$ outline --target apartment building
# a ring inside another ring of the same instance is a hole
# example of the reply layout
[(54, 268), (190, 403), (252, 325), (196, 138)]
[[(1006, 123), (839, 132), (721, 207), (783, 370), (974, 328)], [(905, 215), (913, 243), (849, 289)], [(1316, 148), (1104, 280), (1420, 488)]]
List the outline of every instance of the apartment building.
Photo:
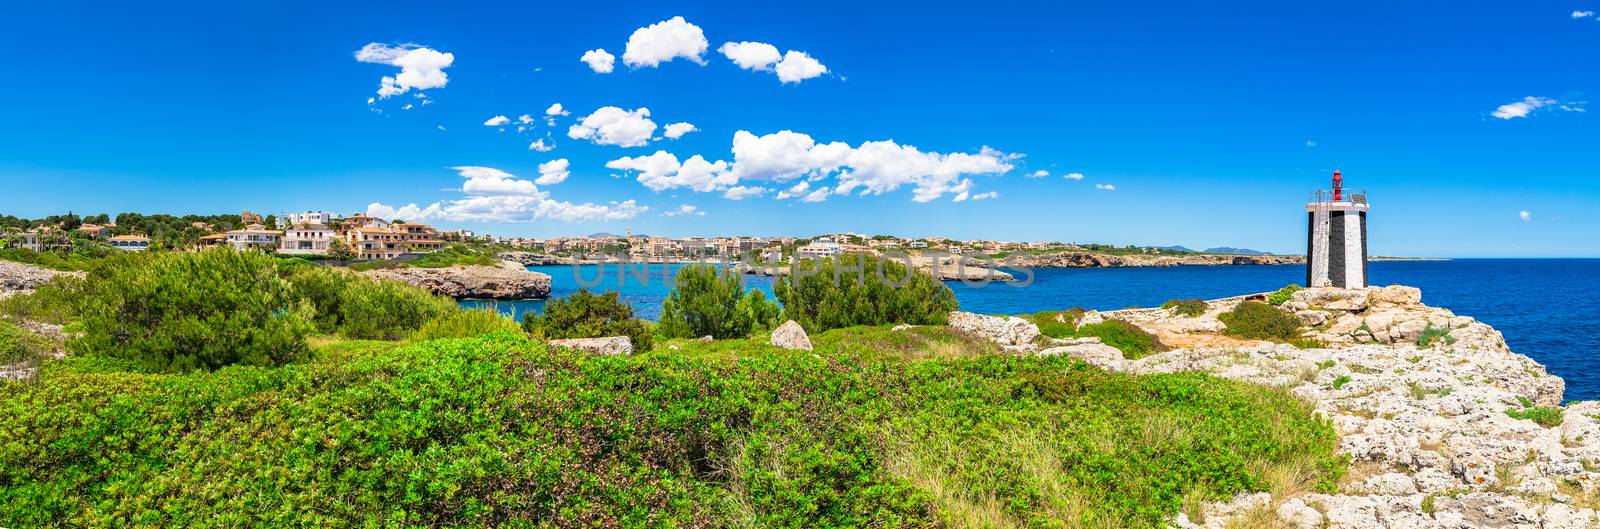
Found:
[(337, 233), (331, 228), (324, 224), (310, 223), (301, 223), (287, 228), (282, 235), (278, 249), (279, 253), (302, 255), (326, 255), (332, 247), (332, 242), (338, 239)]
[(254, 249), (260, 249), (274, 251), (279, 247), (282, 232), (271, 230), (260, 224), (250, 224), (243, 229), (229, 231), (224, 234), (223, 242), (237, 250)]
[(112, 247), (125, 251), (143, 251), (149, 249), (151, 240), (147, 237), (136, 235), (121, 235), (111, 237), (107, 240)]

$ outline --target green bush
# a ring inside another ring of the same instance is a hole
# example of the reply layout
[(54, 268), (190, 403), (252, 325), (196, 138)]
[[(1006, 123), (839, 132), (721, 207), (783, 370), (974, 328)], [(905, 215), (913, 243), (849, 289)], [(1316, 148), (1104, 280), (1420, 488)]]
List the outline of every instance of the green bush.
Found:
[(1226, 326), (1225, 333), (1239, 338), (1285, 341), (1291, 340), (1298, 337), (1298, 330), (1301, 324), (1298, 318), (1276, 307), (1258, 302), (1247, 301), (1241, 303), (1230, 311), (1220, 314), (1217, 318)]
[(337, 333), (353, 338), (394, 340), (406, 337), (426, 322), (450, 315), (459, 310), (453, 301), (398, 281), (373, 279), (342, 269), (318, 266), (296, 268), (287, 275), (297, 297), (311, 304), (317, 331), (328, 334)]
[(768, 300), (762, 291), (755, 289), (745, 290), (740, 273), (732, 270), (720, 271), (714, 266), (685, 266), (679, 270), (674, 281), (674, 289), (664, 302), (659, 326), (656, 332), (667, 338), (693, 338), (708, 336), (719, 339), (746, 337), (759, 330), (772, 328), (777, 325), (782, 311), (775, 302)]
[(628, 336), (635, 352), (650, 351), (652, 344), (652, 331), (646, 323), (635, 318), (632, 307), (621, 300), (619, 294), (614, 291), (598, 294), (591, 293), (586, 290), (580, 290), (565, 297), (549, 300), (540, 313), (526, 312), (523, 317), (522, 328), (531, 334), (546, 339), (593, 338), (615, 336)]
[(89, 269), (94, 263), (96, 256), (75, 253), (41, 252), (18, 248), (0, 248), (0, 260), (4, 260), (29, 264), (47, 269), (66, 271), (79, 271)]
[[(1212, 501), (1269, 488), (1269, 476), (1294, 476), (1295, 484), (1326, 491), (1343, 469), (1333, 428), (1305, 403), (1280, 390), (1196, 374), (1132, 375), (1106, 372), (1070, 358), (992, 355), (914, 360), (923, 350), (893, 358), (830, 333), (817, 336), (816, 355), (793, 355), (752, 339), (739, 347), (737, 361), (705, 358), (670, 350), (629, 357), (599, 357), (557, 349), (504, 334), (352, 350), (283, 368), (232, 367), (211, 373), (156, 375), (109, 371), (72, 357), (45, 370), (36, 383), (0, 385), (0, 525), (8, 527), (192, 526), (449, 527), (844, 527), (913, 528), (960, 526), (960, 514), (984, 514), (992, 527), (1165, 527), (1187, 497)], [(915, 333), (872, 329), (872, 334), (915, 338)]]
[(1186, 299), (1175, 299), (1166, 301), (1161, 307), (1165, 309), (1172, 309), (1177, 314), (1190, 317), (1195, 317), (1204, 314), (1208, 307), (1203, 300), (1192, 298)]
[(1506, 414), (1513, 419), (1530, 420), (1543, 427), (1552, 428), (1560, 425), (1563, 421), (1563, 409), (1552, 407), (1533, 407), (1525, 405), (1524, 409), (1507, 409)]
[(834, 259), (802, 261), (791, 275), (778, 278), (774, 285), (774, 292), (784, 308), (785, 315), (813, 333), (831, 329), (863, 325), (879, 325), (901, 323), (920, 325), (942, 325), (948, 322), (948, 314), (959, 306), (951, 289), (927, 273), (907, 269), (900, 261), (863, 254), (846, 254)]
[(0, 320), (0, 366), (34, 366), (49, 353), (49, 344), (43, 339), (8, 321)]
[(1451, 330), (1448, 326), (1440, 327), (1435, 327), (1429, 324), (1415, 342), (1418, 348), (1425, 348), (1429, 347), (1436, 342), (1442, 342), (1446, 344), (1451, 344), (1455, 343), (1456, 339), (1450, 335)]
[(69, 341), (69, 349), (77, 353), (127, 360), (145, 370), (169, 372), (219, 368), (230, 365), (275, 366), (302, 359), (308, 351), (304, 337), (312, 331), (311, 308), (294, 297), (291, 285), (277, 274), (276, 260), (267, 254), (220, 249), (195, 253), (148, 253), (110, 258), (87, 275), (80, 315), (83, 334)]
[(1281, 305), (1291, 299), (1293, 294), (1303, 289), (1299, 284), (1290, 284), (1268, 295), (1268, 303), (1274, 306)]
[(1098, 337), (1104, 344), (1120, 350), (1126, 359), (1135, 360), (1154, 353), (1168, 350), (1154, 335), (1128, 322), (1115, 319), (1108, 319), (1099, 323), (1080, 326), (1075, 332), (1075, 337)]
[(482, 308), (467, 310), (455, 310), (427, 322), (412, 335), (413, 340), (422, 341), (446, 338), (469, 338), (497, 332), (508, 332), (519, 335), (523, 332), (520, 326), (510, 318), (492, 308)]
[(1069, 338), (1076, 337), (1077, 323), (1082, 317), (1086, 311), (1078, 306), (1064, 311), (1044, 311), (1025, 316), (1025, 318), (1033, 322), (1039, 329), (1042, 335), (1054, 338)]

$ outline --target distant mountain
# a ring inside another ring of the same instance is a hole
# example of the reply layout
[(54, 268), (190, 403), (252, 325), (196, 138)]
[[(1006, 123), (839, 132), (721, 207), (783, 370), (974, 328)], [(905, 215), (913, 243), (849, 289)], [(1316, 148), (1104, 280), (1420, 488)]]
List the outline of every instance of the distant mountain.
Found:
[(1224, 247), (1215, 247), (1204, 250), (1205, 253), (1240, 255), (1275, 255), (1273, 253), (1256, 250), (1240, 248)]
[(604, 232), (593, 233), (586, 236), (590, 238), (615, 237), (616, 235)]
[(1179, 245), (1177, 246), (1156, 247), (1157, 249), (1170, 251), (1187, 252), (1195, 252), (1195, 250), (1190, 249), (1184, 246)]

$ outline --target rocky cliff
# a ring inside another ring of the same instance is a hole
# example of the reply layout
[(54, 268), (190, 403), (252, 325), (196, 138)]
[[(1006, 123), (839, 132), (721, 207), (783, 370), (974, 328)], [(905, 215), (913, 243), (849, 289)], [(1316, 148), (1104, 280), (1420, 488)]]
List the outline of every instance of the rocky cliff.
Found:
[(1007, 257), (1004, 262), (1007, 266), (1021, 268), (1129, 267), (1199, 266), (1242, 265), (1297, 264), (1304, 263), (1304, 256), (1250, 255), (1215, 255), (1161, 256), (1131, 255), (1123, 256), (1089, 252), (1061, 252), (1039, 255), (1016, 254)]
[(551, 277), (546, 274), (528, 271), (517, 263), (503, 263), (500, 267), (480, 266), (459, 266), (443, 268), (395, 268), (371, 270), (361, 273), (373, 277), (399, 280), (425, 289), (437, 294), (457, 299), (483, 299), (506, 300), (534, 299), (548, 297), (551, 287)]
[[(1328, 345), (1303, 351), (1291, 345), (1231, 338), (1216, 316), (1249, 299), (1265, 299), (1264, 294), (1209, 301), (1206, 313), (1189, 318), (1166, 309), (1137, 309), (1085, 314), (1085, 320), (1122, 319), (1153, 333), (1174, 350), (1132, 360), (1093, 340), (1042, 340), (1028, 346), (1039, 354), (1068, 354), (1110, 370), (1138, 373), (1193, 371), (1282, 388), (1314, 404), (1341, 436), (1340, 452), (1351, 457), (1351, 467), (1333, 495), (1290, 489), (1240, 495), (1229, 501), (1205, 505), (1196, 519), (1180, 513), (1172, 522), (1176, 527), (1417, 528), (1572, 528), (1600, 526), (1600, 402), (1561, 403), (1564, 382), (1533, 360), (1509, 350), (1499, 332), (1482, 322), (1422, 303), (1418, 289), (1393, 286), (1352, 290), (1321, 288), (1301, 291), (1283, 306), (1306, 323), (1303, 333)], [(971, 332), (1015, 347), (1017, 336), (1030, 336), (1029, 323), (1000, 319), (973, 323), (988, 316), (951, 316)]]

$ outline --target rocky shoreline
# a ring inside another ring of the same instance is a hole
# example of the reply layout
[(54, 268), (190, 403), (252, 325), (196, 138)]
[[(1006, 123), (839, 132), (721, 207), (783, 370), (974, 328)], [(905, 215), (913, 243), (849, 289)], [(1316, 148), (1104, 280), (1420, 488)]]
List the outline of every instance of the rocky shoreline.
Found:
[[(1059, 340), (1038, 337), (1038, 328), (1024, 319), (953, 313), (951, 327), (1040, 355), (1068, 354), (1108, 370), (1134, 373), (1203, 372), (1222, 377), (1282, 388), (1314, 404), (1341, 437), (1339, 452), (1351, 458), (1350, 470), (1333, 494), (1286, 490), (1239, 495), (1230, 501), (1207, 504), (1198, 512), (1177, 514), (1171, 525), (1187, 529), (1250, 526), (1312, 528), (1575, 528), (1600, 526), (1600, 401), (1561, 403), (1565, 383), (1532, 359), (1510, 351), (1498, 331), (1472, 318), (1422, 304), (1418, 289), (1395, 286), (1352, 290), (1321, 288), (1299, 291), (1284, 306), (1308, 325), (1305, 335), (1328, 344), (1314, 349), (1227, 337), (1217, 316), (1246, 300), (1265, 299), (1264, 294), (1208, 301), (1205, 314), (1187, 318), (1167, 309), (1137, 309), (1085, 314), (1083, 321), (1121, 319), (1153, 333), (1173, 350), (1131, 360), (1095, 339)], [(1527, 418), (1542, 413), (1541, 423)]]
[(502, 262), (502, 266), (457, 266), (441, 268), (417, 268), (409, 267), (378, 269), (361, 272), (370, 277), (402, 281), (440, 295), (457, 299), (520, 300), (546, 298), (551, 291), (551, 275), (528, 271), (517, 262)]
[(1213, 255), (1209, 254), (1178, 256), (1129, 255), (1125, 256), (1088, 252), (1062, 252), (1038, 255), (1012, 254), (1002, 260), (1008, 268), (1092, 268), (1137, 267), (1200, 266), (1302, 264), (1306, 261), (1303, 255)]

